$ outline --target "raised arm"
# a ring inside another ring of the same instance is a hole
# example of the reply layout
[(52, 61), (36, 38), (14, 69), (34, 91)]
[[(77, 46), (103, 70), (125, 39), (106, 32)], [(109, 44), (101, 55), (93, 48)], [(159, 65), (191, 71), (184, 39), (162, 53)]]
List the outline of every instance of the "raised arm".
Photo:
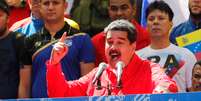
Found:
[(65, 44), (64, 42), (66, 38), (66, 34), (64, 33), (60, 40), (54, 45), (51, 56), (49, 61), (47, 61), (46, 65), (47, 69), (46, 78), (47, 82), (48, 96), (51, 97), (56, 97), (79, 96), (83, 96), (87, 95), (86, 92), (88, 88), (89, 83), (94, 73), (87, 74), (87, 75), (83, 77), (78, 80), (74, 81), (67, 81), (62, 71), (60, 62), (63, 57), (68, 53), (68, 48)]

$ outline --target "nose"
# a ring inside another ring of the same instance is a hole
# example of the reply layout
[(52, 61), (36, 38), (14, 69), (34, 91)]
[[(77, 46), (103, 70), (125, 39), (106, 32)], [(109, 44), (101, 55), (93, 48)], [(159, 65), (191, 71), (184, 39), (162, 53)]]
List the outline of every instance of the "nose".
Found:
[(158, 24), (159, 22), (159, 21), (156, 17), (153, 21), (153, 24)]
[(52, 2), (50, 4), (49, 2), (48, 9), (53, 9), (54, 6)]
[(112, 46), (111, 44), (111, 49), (117, 49), (119, 47), (117, 45), (113, 44)]
[(120, 8), (117, 10), (117, 15), (120, 16), (124, 13), (123, 12)]

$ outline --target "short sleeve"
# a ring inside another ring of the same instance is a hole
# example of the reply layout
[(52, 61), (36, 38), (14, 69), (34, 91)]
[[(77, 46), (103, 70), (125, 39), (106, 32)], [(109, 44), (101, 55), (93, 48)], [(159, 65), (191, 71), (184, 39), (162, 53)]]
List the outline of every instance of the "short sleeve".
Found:
[(80, 58), (80, 62), (81, 61), (86, 63), (95, 62), (95, 50), (93, 46), (92, 42), (89, 36), (90, 35), (85, 34), (84, 36), (83, 34), (82, 46), (79, 54)]

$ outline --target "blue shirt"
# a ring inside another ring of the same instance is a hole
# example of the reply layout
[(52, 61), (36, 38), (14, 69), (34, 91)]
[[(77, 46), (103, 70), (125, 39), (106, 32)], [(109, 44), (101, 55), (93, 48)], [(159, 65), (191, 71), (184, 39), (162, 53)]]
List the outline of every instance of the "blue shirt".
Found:
[(180, 37), (179, 36), (187, 34), (194, 31), (200, 27), (198, 26), (193, 23), (191, 18), (189, 18), (188, 21), (187, 21), (183, 23), (182, 23), (174, 28), (173, 29), (170, 35), (170, 40), (172, 43), (177, 45), (176, 41), (176, 37)]
[(13, 30), (11, 31), (22, 33), (26, 35), (27, 37), (40, 31), (44, 24), (43, 25), (43, 20), (41, 19), (35, 18), (35, 17), (31, 15), (31, 16), (15, 23), (11, 28), (10, 30)]
[[(53, 46), (56, 41), (52, 41), (51, 36), (46, 28), (42, 28), (40, 32), (29, 37), (27, 37), (27, 41), (28, 47), (30, 54), (33, 54), (32, 57), (33, 72), (32, 81), (32, 97), (36, 98), (41, 97), (49, 97), (47, 96), (46, 77), (46, 66), (45, 64), (47, 60), (49, 60), (52, 49)], [(63, 72), (67, 80), (75, 80), (80, 78), (81, 77), (80, 66), (80, 62), (89, 63), (95, 62), (95, 57), (94, 48), (91, 41), (90, 36), (84, 33), (80, 33), (72, 35), (72, 32), (70, 37), (70, 38), (66, 40), (66, 44), (70, 45), (69, 46), (69, 50), (67, 55), (62, 59), (61, 63)], [(69, 27), (67, 23), (65, 23), (65, 26), (59, 31), (58, 31), (54, 37), (54, 39), (59, 39), (65, 31), (68, 31)]]
[[(170, 40), (172, 43), (177, 45), (176, 38), (177, 37), (190, 33), (201, 28), (200, 24), (197, 24), (197, 25), (194, 23), (193, 23), (191, 18), (189, 18), (189, 20), (179, 25), (174, 28), (173, 29), (170, 35)], [(197, 60), (201, 60), (201, 42), (197, 42), (186, 46), (183, 46), (188, 49), (196, 56)]]

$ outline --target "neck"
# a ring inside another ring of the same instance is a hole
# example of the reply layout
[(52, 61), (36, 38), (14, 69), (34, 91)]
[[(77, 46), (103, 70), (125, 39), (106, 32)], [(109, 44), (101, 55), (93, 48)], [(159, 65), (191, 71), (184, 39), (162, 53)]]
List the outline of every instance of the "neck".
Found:
[(37, 19), (40, 19), (41, 18), (40, 14), (36, 13), (32, 13), (32, 16)]
[(162, 49), (168, 47), (170, 44), (169, 38), (152, 38), (151, 41), (151, 45), (150, 43), (151, 48), (156, 49)]
[(195, 18), (191, 17), (193, 23), (197, 25), (200, 23), (201, 23), (201, 19), (199, 18)]
[(3, 34), (0, 35), (0, 39), (2, 39), (6, 37), (9, 33), (9, 31), (10, 30), (6, 29), (5, 30), (0, 32), (1, 33)]
[(191, 9), (190, 11), (190, 18), (191, 18), (193, 23), (197, 24), (201, 22), (201, 13), (197, 14), (192, 13)]
[(63, 28), (65, 24), (64, 21), (64, 20), (60, 21), (55, 22), (57, 21), (54, 22), (51, 22), (45, 21), (45, 28), (49, 31), (52, 36), (54, 36), (57, 32)]

